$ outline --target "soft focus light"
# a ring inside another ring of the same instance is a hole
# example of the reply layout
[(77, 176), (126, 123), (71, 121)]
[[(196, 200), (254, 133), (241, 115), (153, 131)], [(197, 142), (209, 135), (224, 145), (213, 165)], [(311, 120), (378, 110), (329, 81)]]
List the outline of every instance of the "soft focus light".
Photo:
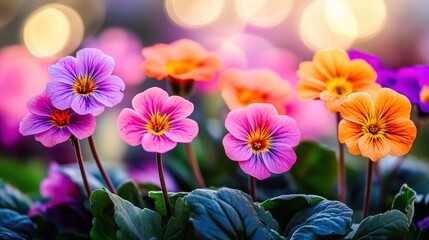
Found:
[(328, 0), (326, 7), (327, 21), (334, 31), (338, 31), (342, 34), (353, 37), (362, 38), (368, 38), (373, 36), (381, 30), (385, 23), (387, 13), (386, 6), (383, 0), (363, 0), (359, 1), (353, 0)]
[(83, 23), (79, 15), (72, 9), (66, 6), (59, 4), (48, 4), (34, 11), (27, 19), (24, 24), (22, 32), (22, 39), (24, 44), (33, 55), (39, 58), (57, 58), (68, 54), (76, 49), (82, 40), (83, 36)]
[(312, 50), (316, 51), (323, 48), (336, 47), (346, 49), (350, 48), (353, 43), (355, 38), (336, 32), (332, 30), (327, 22), (325, 11), (327, 0), (321, 0), (319, 1), (315, 1), (309, 4), (305, 9), (303, 13), (300, 21), (299, 30), (299, 34), (302, 40), (307, 47)]
[(1, 1), (0, 2), (0, 27), (4, 26), (7, 24), (17, 15), (18, 11), (22, 4), (22, 0), (3, 0)]
[(165, 9), (168, 15), (172, 21), (179, 25), (186, 27), (198, 27), (207, 25), (214, 21), (220, 14), (225, 4), (225, 0), (165, 0)]
[(97, 144), (97, 149), (99, 152), (100, 156), (105, 156), (102, 161), (107, 161), (113, 163), (118, 162), (122, 157), (125, 152), (126, 146), (119, 136), (117, 128), (117, 124), (118, 112), (112, 111), (105, 111), (102, 118), (99, 118), (99, 121), (97, 123), (97, 132), (101, 133), (103, 134), (95, 134), (94, 139)]
[(293, 2), (292, 0), (235, 0), (235, 4), (236, 10), (238, 15), (242, 21), (247, 22), (256, 26), (263, 27), (271, 27), (279, 24), (285, 20), (289, 13), (292, 6)]

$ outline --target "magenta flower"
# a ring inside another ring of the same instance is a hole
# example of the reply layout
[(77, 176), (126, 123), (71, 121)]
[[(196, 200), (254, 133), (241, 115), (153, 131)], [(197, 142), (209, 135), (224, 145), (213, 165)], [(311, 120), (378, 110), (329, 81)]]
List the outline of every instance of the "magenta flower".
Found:
[(51, 99), (53, 105), (60, 110), (64, 110), (70, 108), (77, 113), (82, 115), (102, 110), (105, 106), (112, 107), (119, 103), (123, 98), (123, 91), (125, 87), (124, 82), (118, 77), (112, 74), (114, 66), (114, 62), (112, 58), (104, 54), (100, 50), (91, 48), (86, 48), (77, 52), (76, 57), (67, 56), (59, 60), (56, 64), (49, 67), (49, 73), (53, 79), (47, 83), (46, 92), (47, 96)]
[(70, 109), (61, 110), (54, 107), (49, 99), (44, 92), (43, 92), (31, 98), (27, 103), (27, 107), (31, 114), (26, 115), (20, 123), (19, 130), (22, 135), (26, 136), (31, 135), (35, 135), (35, 139), (47, 147), (51, 147), (58, 144), (66, 141), (73, 135), (80, 139), (86, 138), (93, 134), (96, 124), (94, 116), (90, 114), (84, 115), (79, 115)]
[(231, 159), (239, 162), (239, 165), (244, 172), (260, 180), (267, 178), (273, 173), (278, 174), (284, 173), (290, 169), (296, 161), (296, 154), (292, 148), (299, 143), (301, 135), (295, 120), (288, 116), (283, 115), (279, 115), (276, 109), (273, 105), (269, 104), (254, 103), (245, 108), (236, 109), (230, 112), (225, 121), (225, 126), (229, 133), (224, 137), (223, 142), (226, 154)]
[(188, 143), (192, 141), (198, 133), (198, 126), (196, 122), (187, 118), (193, 111), (194, 107), (192, 103), (179, 96), (168, 96), (167, 92), (157, 87), (152, 87), (143, 92), (138, 94), (133, 98), (132, 103), (134, 110), (127, 108), (123, 109), (118, 118), (118, 123), (120, 136), (124, 141), (130, 145), (135, 146), (142, 144), (143, 149), (150, 152), (164, 153), (174, 148), (178, 142), (183, 143)]

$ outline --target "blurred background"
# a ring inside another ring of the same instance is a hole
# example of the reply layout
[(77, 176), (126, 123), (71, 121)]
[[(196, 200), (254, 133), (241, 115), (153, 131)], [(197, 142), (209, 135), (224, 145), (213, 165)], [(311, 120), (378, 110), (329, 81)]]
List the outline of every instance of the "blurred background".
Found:
[[(224, 69), (233, 67), (243, 69), (269, 68), (294, 85), (297, 80), (296, 71), (300, 62), (311, 59), (316, 50), (328, 47), (340, 47), (346, 49), (356, 49), (378, 56), (383, 66), (396, 69), (401, 67), (429, 63), (429, 1), (425, 0), (313, 0), (84, 0), (0, 0), (0, 177), (12, 183), (25, 192), (37, 193), (40, 179), (46, 177), (49, 162), (67, 163), (76, 162), (71, 145), (67, 142), (47, 149), (32, 137), (22, 137), (18, 131), (19, 122), (28, 112), (25, 105), (29, 98), (44, 89), (49, 77), (47, 67), (66, 55), (74, 55), (77, 50), (87, 47), (96, 47), (114, 58), (116, 63), (114, 73), (122, 78), (126, 84), (125, 97), (121, 104), (106, 110), (97, 119), (97, 129), (94, 136), (101, 158), (107, 165), (123, 167), (134, 178), (141, 182), (157, 180), (154, 156), (143, 152), (140, 146), (130, 147), (120, 140), (116, 123), (117, 117), (122, 108), (131, 106), (131, 99), (138, 93), (151, 86), (159, 86), (168, 90), (166, 82), (146, 78), (140, 66), (143, 60), (140, 49), (158, 43), (169, 43), (181, 38), (188, 38), (199, 42), (208, 50), (218, 52), (224, 63)], [(215, 79), (206, 83), (198, 83), (191, 100), (196, 106), (192, 117), (199, 122), (200, 133), (193, 145), (204, 176), (208, 185), (246, 188), (246, 178), (236, 164), (226, 158), (221, 141), (225, 134), (224, 119), (228, 111), (219, 93)], [(317, 101), (301, 102), (295, 99), (287, 106), (287, 113), (296, 119), (303, 134), (303, 140), (315, 140), (329, 149), (336, 151), (336, 134), (335, 117), (324, 108), (322, 103)], [(195, 188), (185, 157), (183, 146), (179, 146), (165, 157), (165, 164), (170, 176), (170, 190), (188, 190)], [(429, 155), (427, 121), (424, 120), (410, 158), (426, 160)], [(275, 189), (266, 196), (296, 191), (289, 175), (285, 174), (260, 182)], [(348, 156), (348, 166), (364, 169), (365, 161), (354, 161), (360, 157)], [(93, 162), (85, 139), (82, 143), (86, 160)], [(328, 194), (336, 191), (332, 187), (327, 189)], [(395, 158), (383, 162), (393, 164)], [(425, 172), (429, 167), (418, 165)], [(333, 173), (335, 185), (335, 169)]]

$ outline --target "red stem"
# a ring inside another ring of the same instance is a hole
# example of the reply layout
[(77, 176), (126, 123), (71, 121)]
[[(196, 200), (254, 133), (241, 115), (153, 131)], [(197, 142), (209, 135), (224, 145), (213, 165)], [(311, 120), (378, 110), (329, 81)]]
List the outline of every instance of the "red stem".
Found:
[(164, 178), (163, 167), (162, 162), (162, 158), (161, 153), (156, 153), (156, 157), (158, 169), (158, 172), (163, 195), (164, 203), (166, 211), (167, 218), (170, 219), (171, 215), (171, 212), (170, 203), (166, 186)]
[(249, 193), (254, 203), (255, 202), (257, 201), (256, 196), (256, 181), (254, 177), (250, 175), (249, 176)]
[(363, 219), (365, 219), (368, 215), (369, 206), (370, 202), (371, 194), (372, 181), (373, 163), (369, 158), (368, 161), (368, 165), (366, 177), (366, 182), (364, 198), (363, 213)]
[[(339, 161), (338, 168), (338, 187), (339, 201), (345, 203), (346, 199), (346, 175), (345, 166), (344, 151), (344, 147), (342, 143), (338, 140), (339, 158), (338, 156)], [(339, 124), (342, 118), (339, 112), (336, 113), (337, 125), (337, 137), (338, 135), (339, 128)]]
[(92, 192), (89, 185), (86, 174), (84, 163), (81, 150), (79, 141), (78, 140), (75, 136), (73, 136), (70, 138), (74, 147), (77, 159), (82, 177), (85, 189), (89, 198)]
[(205, 184), (200, 171), (194, 154), (192, 148), (191, 143), (184, 143), (185, 147), (186, 153), (188, 157), (191, 168), (196, 181), (199, 188), (205, 188)]
[(88, 139), (91, 151), (92, 154), (94, 158), (98, 168), (110, 191), (115, 194), (116, 194), (116, 190), (113, 185), (102, 164), (99, 158), (95, 145), (94, 140), (92, 134)]

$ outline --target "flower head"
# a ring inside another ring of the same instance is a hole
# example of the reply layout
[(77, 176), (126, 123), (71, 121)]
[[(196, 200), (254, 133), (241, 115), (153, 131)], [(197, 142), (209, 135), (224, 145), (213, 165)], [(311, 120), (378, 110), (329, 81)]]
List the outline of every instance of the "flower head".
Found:
[(94, 116), (90, 114), (84, 115), (80, 115), (69, 109), (60, 110), (54, 107), (44, 91), (29, 100), (27, 104), (30, 114), (26, 115), (21, 122), (19, 128), (20, 133), (25, 136), (31, 135), (35, 135), (36, 140), (40, 142), (46, 147), (50, 147), (68, 140), (73, 135), (80, 139), (86, 138), (93, 134), (96, 125)]
[(275, 73), (266, 69), (261, 70), (243, 71), (236, 69), (232, 69), (226, 71), (219, 76), (219, 86), (222, 92), (222, 96), (230, 110), (245, 107), (253, 103), (272, 103), (280, 114), (285, 114), (285, 104), (289, 102), (292, 98), (291, 87), (289, 83), (283, 80)]
[(368, 93), (360, 92), (351, 94), (342, 102), (340, 113), (344, 119), (339, 124), (339, 134), (338, 132), (339, 141), (346, 144), (350, 153), (370, 158), (374, 162), (390, 154), (395, 156), (399, 156), (408, 153), (416, 136), (416, 128), (414, 124), (410, 119), (411, 105), (408, 99), (404, 96), (388, 88), (382, 88), (376, 93), (374, 101)]
[(339, 112), (340, 105), (347, 95), (353, 92), (367, 92), (371, 94), (380, 88), (380, 85), (375, 82), (377, 75), (371, 66), (365, 61), (360, 59), (351, 61), (345, 51), (340, 49), (329, 49), (327, 50), (322, 50), (316, 53), (312, 61), (302, 62), (297, 73), (301, 79), (297, 84), (297, 95), (301, 100), (320, 99), (324, 101), (327, 109), (332, 112)]
[(229, 133), (224, 137), (223, 142), (226, 154), (231, 159), (239, 162), (239, 165), (244, 172), (260, 180), (267, 178), (273, 173), (278, 174), (288, 171), (296, 161), (296, 154), (292, 148), (299, 143), (301, 135), (296, 122), (291, 117), (283, 115), (279, 115), (273, 105), (264, 103), (254, 103), (245, 108), (241, 108), (233, 110), (229, 113), (225, 121), (225, 126)]
[(118, 77), (112, 74), (114, 63), (112, 58), (104, 54), (99, 49), (86, 48), (77, 52), (76, 58), (69, 56), (60, 59), (56, 64), (49, 67), (49, 73), (53, 79), (47, 83), (46, 92), (47, 96), (51, 99), (53, 105), (60, 110), (64, 110), (70, 108), (77, 113), (82, 115), (95, 112), (102, 110), (105, 106), (112, 107), (119, 103), (123, 98), (123, 91), (125, 87), (124, 82)]
[(222, 67), (220, 59), (215, 53), (208, 52), (198, 43), (188, 39), (181, 39), (169, 44), (159, 44), (149, 47), (145, 47), (142, 51), (145, 60), (142, 65), (143, 68), (147, 76), (161, 80), (168, 78), (169, 80), (184, 81), (190, 80), (203, 81), (212, 80), (216, 71), (221, 70)]
[(143, 92), (138, 94), (133, 98), (132, 103), (134, 110), (127, 108), (123, 109), (118, 118), (118, 122), (120, 137), (127, 143), (133, 146), (142, 145), (143, 149), (149, 152), (153, 152), (164, 153), (174, 148), (178, 142), (185, 143), (191, 142), (196, 136), (198, 132), (198, 126), (195, 121), (187, 118), (193, 111), (194, 107), (192, 103), (179, 96), (168, 96), (167, 92), (157, 87), (152, 87)]

